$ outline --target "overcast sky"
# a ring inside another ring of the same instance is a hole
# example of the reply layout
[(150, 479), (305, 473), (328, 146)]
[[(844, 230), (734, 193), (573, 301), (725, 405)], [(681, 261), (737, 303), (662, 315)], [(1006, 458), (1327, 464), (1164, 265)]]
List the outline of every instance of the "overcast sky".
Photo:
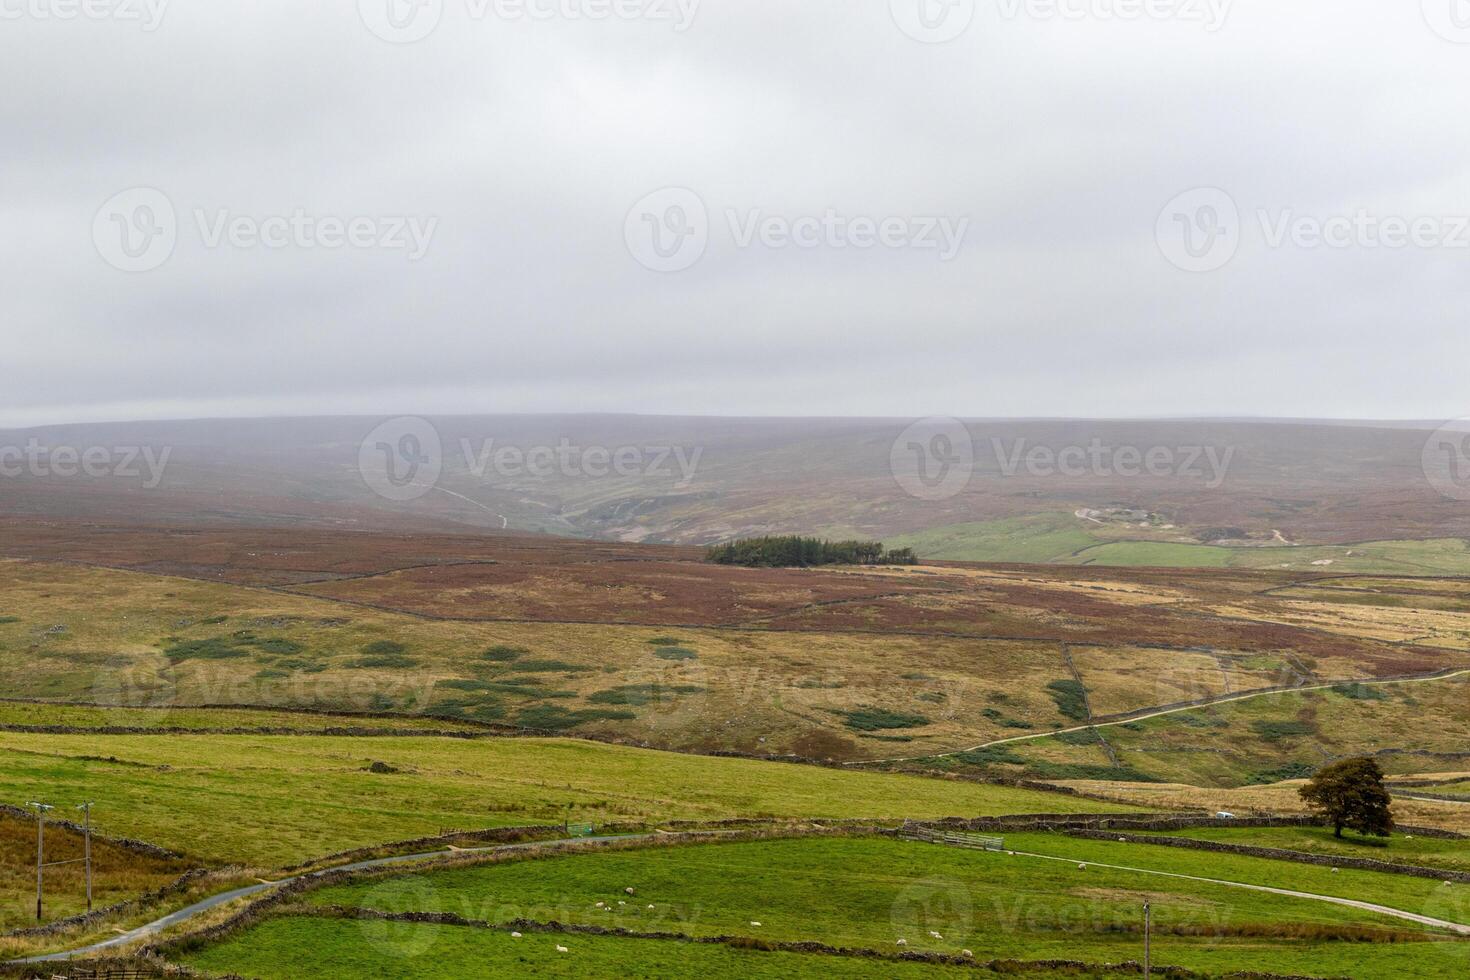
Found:
[[(79, 420), (262, 414), (572, 412), (929, 416), (1261, 415), (1425, 418), (1470, 415), (1470, 2), (1458, 0), (1140, 0), (1060, 0), (1069, 17), (1036, 0), (615, 0), (624, 16), (590, 19), (586, 0), (510, 0), (255, 0), (89, 0), (93, 13), (62, 20), (79, 0), (0, 0), (0, 330), (5, 331), (0, 426)], [(1365, 214), (1324, 246), (1311, 229)], [(1135, 3), (1146, 11), (1136, 20), (1106, 16)]]

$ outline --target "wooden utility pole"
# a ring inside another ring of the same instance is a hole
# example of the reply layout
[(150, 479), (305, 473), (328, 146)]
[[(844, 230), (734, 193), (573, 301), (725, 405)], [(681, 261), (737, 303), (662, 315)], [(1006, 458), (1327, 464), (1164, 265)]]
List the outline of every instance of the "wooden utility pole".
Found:
[(76, 807), (84, 812), (84, 851), (87, 911), (91, 912), (93, 908), (92, 885), (92, 870), (90, 846), (90, 810), (93, 805), (90, 801)]
[(1151, 973), (1151, 903), (1144, 902), (1144, 934), (1145, 942), (1143, 975), (1145, 980), (1149, 980)]
[(44, 833), (45, 813), (54, 807), (38, 802), (30, 802), (26, 805), (36, 808), (38, 816), (38, 824), (36, 870), (36, 919), (38, 923), (42, 920), (43, 900)]

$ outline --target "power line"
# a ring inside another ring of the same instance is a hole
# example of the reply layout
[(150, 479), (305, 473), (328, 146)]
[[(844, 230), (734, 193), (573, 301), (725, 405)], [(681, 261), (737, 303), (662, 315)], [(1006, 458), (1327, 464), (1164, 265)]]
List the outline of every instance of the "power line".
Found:
[(84, 857), (75, 859), (46, 862), (44, 830), (47, 811), (55, 810), (54, 806), (40, 802), (30, 801), (27, 806), (37, 811), (36, 886), (36, 918), (39, 923), (43, 919), (44, 868), (59, 866), (84, 862), (88, 913), (92, 911), (92, 875), (90, 821), (90, 812), (94, 803), (89, 801), (75, 808), (84, 811)]
[(44, 849), (44, 828), (46, 812), (55, 808), (50, 805), (38, 802), (28, 802), (26, 806), (36, 808), (38, 816), (38, 821), (36, 871), (36, 919), (38, 923), (42, 920)]
[(76, 807), (84, 812), (84, 852), (87, 910), (89, 914), (93, 909), (92, 888), (92, 871), (90, 837), (90, 812), (94, 803), (89, 801)]

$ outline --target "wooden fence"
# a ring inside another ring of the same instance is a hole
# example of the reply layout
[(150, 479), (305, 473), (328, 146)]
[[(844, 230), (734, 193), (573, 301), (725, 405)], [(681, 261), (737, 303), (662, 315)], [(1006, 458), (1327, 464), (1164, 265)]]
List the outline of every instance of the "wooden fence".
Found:
[(990, 851), (1004, 851), (1004, 838), (963, 832), (940, 830), (918, 825), (905, 824), (900, 833), (903, 839), (919, 841)]

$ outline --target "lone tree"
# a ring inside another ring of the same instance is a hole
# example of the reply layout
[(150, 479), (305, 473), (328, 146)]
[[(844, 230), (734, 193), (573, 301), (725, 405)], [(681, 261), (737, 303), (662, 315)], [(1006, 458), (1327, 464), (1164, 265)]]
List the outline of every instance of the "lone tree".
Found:
[(1303, 800), (1312, 808), (1320, 811), (1333, 826), (1336, 837), (1341, 838), (1345, 827), (1366, 835), (1389, 836), (1394, 827), (1390, 795), (1384, 785), (1382, 770), (1372, 758), (1360, 757), (1341, 761), (1320, 769), (1299, 792)]

